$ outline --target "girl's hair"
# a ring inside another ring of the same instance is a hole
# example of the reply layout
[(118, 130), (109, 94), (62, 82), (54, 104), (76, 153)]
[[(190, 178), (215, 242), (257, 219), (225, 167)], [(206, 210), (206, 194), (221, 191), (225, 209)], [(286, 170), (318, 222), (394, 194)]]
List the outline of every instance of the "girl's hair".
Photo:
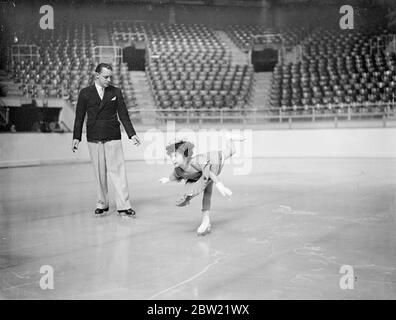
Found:
[(166, 148), (166, 152), (168, 156), (169, 155), (174, 152), (178, 152), (182, 154), (183, 154), (184, 157), (191, 158), (193, 153), (194, 144), (186, 140), (182, 139), (174, 143), (169, 144)]

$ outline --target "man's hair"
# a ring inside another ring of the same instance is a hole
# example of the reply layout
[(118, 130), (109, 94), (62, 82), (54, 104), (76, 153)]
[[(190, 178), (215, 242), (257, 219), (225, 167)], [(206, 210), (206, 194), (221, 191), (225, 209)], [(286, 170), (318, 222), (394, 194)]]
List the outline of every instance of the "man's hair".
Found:
[(99, 73), (101, 72), (103, 68), (106, 68), (112, 71), (113, 69), (111, 65), (107, 63), (99, 63), (95, 69), (95, 72)]
[(191, 158), (193, 153), (194, 144), (186, 140), (181, 140), (174, 143), (169, 144), (166, 148), (166, 152), (168, 156), (169, 155), (174, 152), (178, 152), (182, 154), (183, 154), (184, 157)]

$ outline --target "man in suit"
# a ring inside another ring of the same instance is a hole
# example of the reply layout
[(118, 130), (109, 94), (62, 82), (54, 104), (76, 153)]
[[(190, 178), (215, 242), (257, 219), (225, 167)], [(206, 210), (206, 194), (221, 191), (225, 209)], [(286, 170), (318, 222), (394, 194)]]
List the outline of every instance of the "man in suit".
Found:
[(95, 70), (95, 84), (81, 89), (77, 102), (72, 145), (73, 152), (76, 151), (81, 140), (82, 128), (85, 116), (87, 113), (87, 138), (90, 157), (95, 172), (95, 176), (97, 183), (97, 196), (98, 200), (96, 206), (95, 215), (102, 215), (109, 210), (109, 203), (107, 179), (107, 171), (115, 187), (115, 194), (117, 210), (120, 214), (124, 214), (128, 216), (134, 216), (136, 213), (131, 207), (122, 146), (121, 141), (121, 136), (120, 125), (118, 117), (123, 125), (128, 136), (133, 141), (134, 145), (140, 145), (140, 141), (136, 133), (129, 117), (122, 93), (120, 89), (111, 85), (112, 69), (110, 64), (100, 63)]

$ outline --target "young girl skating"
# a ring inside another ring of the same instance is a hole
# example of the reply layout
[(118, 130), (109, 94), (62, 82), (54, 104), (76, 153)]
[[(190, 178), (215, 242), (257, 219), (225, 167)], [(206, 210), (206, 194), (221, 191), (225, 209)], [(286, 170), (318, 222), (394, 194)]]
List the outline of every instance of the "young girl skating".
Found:
[(162, 184), (172, 181), (178, 181), (185, 180), (185, 191), (182, 197), (175, 204), (180, 207), (190, 204), (190, 200), (201, 193), (203, 193), (202, 206), (202, 222), (197, 231), (197, 235), (205, 235), (211, 231), (210, 215), (211, 199), (214, 184), (218, 191), (224, 196), (231, 196), (232, 192), (229, 188), (225, 187), (218, 177), (224, 165), (226, 159), (230, 158), (235, 152), (235, 147), (232, 141), (243, 141), (243, 138), (231, 138), (227, 139), (225, 148), (221, 150), (209, 152), (192, 157), (194, 144), (184, 139), (178, 141), (170, 144), (166, 147), (166, 151), (174, 166), (174, 170), (169, 177), (158, 179)]

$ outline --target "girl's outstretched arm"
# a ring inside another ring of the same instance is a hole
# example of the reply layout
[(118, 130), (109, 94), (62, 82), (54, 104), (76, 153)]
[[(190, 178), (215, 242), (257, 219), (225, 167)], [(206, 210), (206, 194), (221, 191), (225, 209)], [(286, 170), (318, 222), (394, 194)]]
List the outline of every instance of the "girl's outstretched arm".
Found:
[(170, 181), (169, 177), (162, 177), (164, 178), (160, 178), (158, 181), (163, 184), (167, 183), (171, 182)]

